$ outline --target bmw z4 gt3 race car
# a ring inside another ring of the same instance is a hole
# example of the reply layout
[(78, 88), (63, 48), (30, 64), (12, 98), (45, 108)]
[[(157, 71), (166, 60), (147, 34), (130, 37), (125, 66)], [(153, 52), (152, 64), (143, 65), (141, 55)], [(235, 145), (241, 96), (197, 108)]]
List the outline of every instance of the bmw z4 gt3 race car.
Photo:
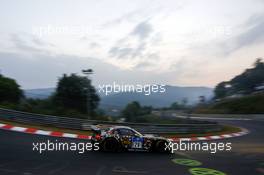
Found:
[(163, 137), (160, 137), (152, 135), (143, 135), (137, 131), (129, 127), (125, 126), (112, 126), (94, 125), (90, 128), (92, 128), (93, 134), (91, 140), (92, 143), (98, 143), (99, 145), (100, 150), (108, 152), (116, 152), (128, 150), (129, 151), (146, 151), (161, 152), (161, 153), (170, 151), (168, 145), (171, 144), (169, 140)]

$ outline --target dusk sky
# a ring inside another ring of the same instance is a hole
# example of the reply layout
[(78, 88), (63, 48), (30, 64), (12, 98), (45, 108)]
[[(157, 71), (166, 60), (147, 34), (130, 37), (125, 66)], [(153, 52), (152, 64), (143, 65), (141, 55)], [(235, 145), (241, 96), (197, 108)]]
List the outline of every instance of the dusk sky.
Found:
[(135, 0), (64, 0), (48, 0), (44, 1), (24, 0), (0, 0), (0, 67), (1, 73), (16, 80), (25, 89), (55, 87), (58, 78), (64, 73), (76, 73), (81, 75), (81, 69), (92, 68), (95, 72), (92, 78), (95, 85), (115, 82), (119, 83), (140, 84), (165, 84), (181, 86), (204, 86), (213, 87), (219, 82), (230, 79), (252, 65), (257, 57), (264, 57), (264, 0), (258, 0)]

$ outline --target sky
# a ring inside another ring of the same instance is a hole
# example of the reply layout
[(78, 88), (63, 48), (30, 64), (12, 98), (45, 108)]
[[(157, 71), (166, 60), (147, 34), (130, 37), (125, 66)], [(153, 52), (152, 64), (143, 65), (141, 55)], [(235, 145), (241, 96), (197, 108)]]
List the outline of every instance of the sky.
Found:
[(91, 77), (94, 85), (110, 84), (114, 82), (122, 84), (161, 84), (181, 86), (204, 86), (213, 87), (222, 81), (227, 81), (252, 66), (256, 58), (263, 57), (264, 53), (264, 0), (258, 0), (132, 0), (47, 0), (43, 1), (27, 0), (0, 0), (0, 66), (1, 74), (16, 79), (23, 89), (55, 87), (59, 77), (64, 73), (74, 73), (82, 75), (81, 70), (89, 68), (94, 69), (94, 73)]

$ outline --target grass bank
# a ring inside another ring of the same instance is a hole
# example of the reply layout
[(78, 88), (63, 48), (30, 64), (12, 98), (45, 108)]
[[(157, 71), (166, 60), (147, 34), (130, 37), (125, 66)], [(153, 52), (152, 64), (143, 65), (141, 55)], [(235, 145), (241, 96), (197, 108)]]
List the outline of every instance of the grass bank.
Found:
[(211, 114), (264, 114), (264, 93), (260, 93), (262, 94), (255, 94), (242, 97), (238, 98), (229, 99), (225, 99), (211, 104), (197, 107), (194, 111), (194, 113)]

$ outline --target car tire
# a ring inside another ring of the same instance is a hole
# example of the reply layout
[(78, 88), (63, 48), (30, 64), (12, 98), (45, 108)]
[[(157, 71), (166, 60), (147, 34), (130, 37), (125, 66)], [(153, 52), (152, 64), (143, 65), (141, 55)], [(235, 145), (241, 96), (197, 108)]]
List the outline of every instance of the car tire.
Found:
[(102, 150), (102, 151), (107, 152), (118, 152), (120, 150), (120, 146), (119, 142), (115, 139), (114, 138), (110, 138), (108, 139), (107, 139), (103, 141), (101, 146)]
[(165, 150), (166, 146), (165, 147), (166, 143), (165, 145), (166, 141), (162, 140), (158, 140), (155, 145), (155, 151), (160, 153), (164, 153), (169, 151)]

